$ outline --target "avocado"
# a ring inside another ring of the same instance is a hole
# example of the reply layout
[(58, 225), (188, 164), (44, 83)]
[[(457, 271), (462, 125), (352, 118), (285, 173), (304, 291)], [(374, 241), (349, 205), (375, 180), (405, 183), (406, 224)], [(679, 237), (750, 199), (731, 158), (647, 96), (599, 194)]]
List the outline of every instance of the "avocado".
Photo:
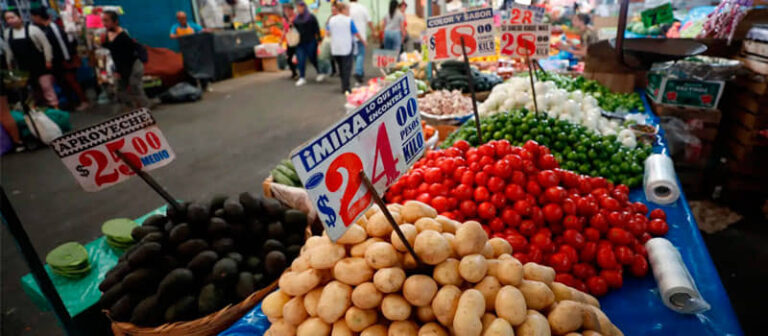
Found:
[(262, 203), (265, 211), (268, 216), (273, 219), (283, 219), (284, 215), (285, 209), (281, 202), (276, 199), (272, 198), (265, 198)]
[(174, 222), (170, 222), (170, 221), (164, 225), (164, 229), (163, 229), (168, 235), (174, 227)]
[(221, 238), (213, 242), (212, 247), (214, 251), (221, 255), (225, 255), (230, 252), (234, 251), (235, 247), (235, 243), (233, 239), (224, 237), (226, 238)]
[(285, 232), (283, 226), (281, 222), (273, 222), (267, 225), (267, 235), (269, 238), (273, 238), (277, 239), (282, 238)]
[(166, 210), (166, 216), (172, 221), (177, 223), (184, 222), (186, 218), (186, 214), (189, 203), (185, 202), (181, 202), (178, 209), (172, 205), (168, 203)]
[(207, 315), (216, 311), (224, 307), (226, 303), (226, 294), (222, 289), (218, 288), (213, 284), (208, 284), (201, 289), (198, 299), (198, 309), (199, 313), (203, 315)]
[(162, 231), (158, 231), (156, 232), (152, 232), (146, 235), (142, 238), (141, 242), (155, 242), (162, 243), (165, 239), (165, 235)]
[(118, 264), (105, 274), (104, 280), (100, 283), (99, 288), (100, 291), (105, 292), (123, 280), (124, 276), (130, 272), (130, 267), (127, 263), (123, 262), (119, 262)]
[(219, 237), (228, 234), (230, 230), (230, 225), (224, 219), (216, 217), (212, 217), (209, 222), (207, 229), (207, 231), (210, 236)]
[(268, 253), (275, 250), (279, 251), (283, 251), (284, 247), (283, 243), (275, 239), (270, 239), (266, 240), (262, 247), (263, 254), (264, 253)]
[(210, 214), (215, 212), (215, 211), (223, 208), (224, 203), (228, 197), (229, 196), (225, 195), (220, 194), (218, 195), (214, 195), (211, 199), (209, 203), (210, 204), (209, 209)]
[(225, 257), (220, 260), (214, 264), (212, 272), (213, 278), (215, 282), (222, 284), (229, 284), (234, 282), (237, 278), (238, 270), (237, 264), (234, 260)]
[(141, 326), (154, 326), (160, 324), (163, 318), (164, 310), (160, 304), (156, 295), (154, 295), (141, 300), (135, 307), (131, 316), (130, 323)]
[(292, 260), (299, 256), (301, 250), (301, 246), (299, 245), (290, 245), (285, 251), (286, 257), (290, 260)]
[(162, 302), (172, 302), (183, 295), (191, 293), (195, 290), (194, 286), (195, 282), (195, 277), (191, 270), (184, 268), (176, 268), (166, 275), (160, 282), (157, 293), (158, 299)]
[(240, 204), (239, 200), (234, 198), (228, 198), (224, 203), (223, 210), (224, 208), (224, 216), (228, 221), (233, 222), (241, 222), (244, 218), (245, 212), (244, 208), (242, 204)]
[(227, 257), (234, 260), (238, 265), (242, 264), (243, 260), (243, 256), (240, 253), (236, 252), (231, 252), (227, 254)]
[(180, 256), (185, 258), (192, 257), (196, 255), (200, 252), (209, 248), (209, 244), (205, 240), (201, 239), (192, 239), (178, 245), (177, 250)]
[(210, 218), (210, 214), (207, 207), (199, 203), (191, 203), (187, 209), (187, 219), (190, 224), (194, 227), (196, 226), (207, 225)]
[(265, 262), (265, 270), (268, 275), (273, 276), (278, 275), (284, 271), (287, 265), (287, 260), (285, 255), (280, 251), (271, 251), (266, 255)]
[(249, 214), (257, 214), (262, 212), (262, 200), (259, 196), (255, 196), (248, 192), (244, 192), (239, 195), (239, 200), (241, 204), (244, 208), (245, 212)]
[(253, 218), (248, 224), (248, 229), (251, 233), (259, 235), (262, 234), (265, 226), (261, 221), (255, 218)]
[(229, 236), (234, 238), (239, 241), (245, 239), (246, 229), (245, 230), (245, 225), (241, 223), (233, 223), (229, 225)]
[(133, 309), (134, 300), (132, 294), (126, 294), (121, 297), (113, 304), (109, 308), (109, 317), (117, 321), (127, 321), (130, 317), (131, 313)]
[(177, 225), (170, 230), (169, 237), (169, 242), (175, 245), (177, 245), (189, 239), (191, 235), (191, 229), (187, 223), (183, 223), (178, 225)]
[(246, 269), (253, 272), (259, 271), (261, 269), (262, 265), (261, 259), (256, 256), (249, 256), (245, 261), (245, 266), (244, 264), (245, 269)]
[(286, 226), (292, 230), (295, 229), (300, 229), (306, 227), (307, 223), (307, 215), (303, 212), (299, 210), (293, 209), (286, 210), (284, 215), (283, 220)]
[(265, 279), (264, 275), (261, 273), (256, 273), (253, 275), (254, 281), (254, 286), (257, 287), (263, 287)]
[(106, 291), (102, 295), (99, 301), (101, 307), (107, 308), (114, 304), (116, 300), (118, 300), (125, 292), (123, 288), (122, 283), (117, 283)]
[(134, 241), (138, 242), (142, 240), (142, 238), (148, 234), (153, 232), (157, 232), (161, 230), (160, 228), (152, 226), (137, 226), (132, 230), (131, 235)]
[(212, 268), (218, 259), (218, 255), (216, 252), (209, 250), (198, 253), (187, 265), (187, 268), (199, 275), (206, 274), (211, 271)]
[(137, 249), (142, 245), (140, 244), (134, 244), (134, 245), (124, 251), (120, 257), (118, 259), (118, 263), (125, 261), (126, 261), (129, 256)]
[(139, 267), (160, 256), (162, 252), (162, 245), (156, 242), (145, 242), (140, 244), (141, 246), (131, 253), (127, 260), (130, 266), (134, 268)]
[(285, 239), (285, 244), (288, 245), (303, 245), (304, 241), (304, 235), (302, 234), (295, 233), (290, 235)]
[(140, 268), (128, 274), (121, 283), (123, 288), (125, 291), (148, 292), (154, 291), (159, 276), (155, 270), (147, 268)]
[(253, 274), (249, 272), (241, 272), (239, 275), (238, 280), (235, 287), (235, 295), (238, 300), (242, 300), (246, 298), (252, 294), (255, 289), (255, 285), (254, 281)]
[(163, 255), (156, 263), (156, 268), (163, 274), (171, 271), (179, 266), (179, 263), (177, 259), (171, 255)]
[(156, 227), (161, 230), (168, 221), (168, 219), (166, 216), (158, 214), (156, 214), (148, 217), (143, 221), (142, 226), (151, 226)]
[(197, 301), (196, 297), (189, 295), (182, 297), (166, 309), (164, 316), (166, 322), (170, 323), (178, 321), (184, 321), (191, 320), (195, 318), (197, 314)]

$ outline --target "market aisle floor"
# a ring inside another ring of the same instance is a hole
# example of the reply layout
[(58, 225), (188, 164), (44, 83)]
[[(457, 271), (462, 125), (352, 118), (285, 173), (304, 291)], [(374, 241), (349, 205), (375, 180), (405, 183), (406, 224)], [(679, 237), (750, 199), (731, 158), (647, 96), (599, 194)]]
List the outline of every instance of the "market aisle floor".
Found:
[[(339, 77), (330, 78), (323, 83), (314, 83), (313, 70), (308, 70), (308, 84), (297, 89), (286, 72), (275, 74), (261, 73), (213, 84), (214, 92), (206, 93), (204, 99), (196, 103), (175, 105), (161, 105), (153, 111), (160, 127), (176, 153), (176, 160), (166, 167), (153, 171), (152, 175), (175, 197), (187, 200), (207, 199), (215, 193), (235, 194), (246, 190), (261, 194), (261, 183), (275, 164), (302, 142), (321, 131), (344, 114), (344, 96), (340, 94)], [(43, 149), (35, 151), (2, 157), (2, 183), (41, 257), (58, 244), (69, 241), (88, 242), (100, 236), (101, 223), (110, 218), (124, 217), (135, 218), (162, 205), (164, 201), (137, 177), (97, 193), (83, 192), (52, 150)], [(2, 335), (62, 335), (53, 313), (40, 311), (22, 291), (19, 278), (29, 270), (4, 226), (2, 232)], [(112, 113), (72, 113), (73, 127), (79, 128), (110, 118)]]

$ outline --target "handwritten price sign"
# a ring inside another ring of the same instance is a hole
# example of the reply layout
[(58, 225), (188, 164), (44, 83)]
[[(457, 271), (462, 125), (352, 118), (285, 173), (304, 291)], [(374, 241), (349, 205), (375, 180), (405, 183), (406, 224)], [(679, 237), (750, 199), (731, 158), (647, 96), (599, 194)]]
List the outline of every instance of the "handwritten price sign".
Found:
[(542, 20), (545, 12), (545, 8), (529, 5), (525, 5), (514, 3), (508, 3), (507, 5), (508, 11), (501, 11), (501, 18), (504, 23), (515, 24), (525, 24), (540, 23)]
[(501, 27), (501, 54), (513, 58), (522, 58), (529, 57), (535, 59), (545, 58), (549, 56), (550, 38), (551, 25), (547, 24), (503, 24)]
[(387, 68), (396, 63), (397, 61), (398, 52), (393, 50), (375, 49), (372, 54), (373, 66), (377, 68)]
[(363, 184), (359, 174), (363, 171), (370, 178), (377, 192), (381, 194), (420, 157), (425, 148), (416, 99), (417, 88), (411, 71), (405, 76), (397, 80), (319, 136), (301, 146), (292, 152), (291, 159), (299, 176), (316, 208), (330, 238), (334, 241), (344, 234), (349, 226), (372, 204), (372, 196)]
[(463, 36), (467, 57), (474, 57), (495, 55), (493, 20), (492, 8), (482, 8), (459, 13), (455, 13), (432, 17), (427, 19), (427, 33), (429, 58), (434, 61), (462, 57), (461, 40)]
[(52, 141), (51, 146), (84, 190), (91, 192), (100, 190), (123, 181), (134, 174), (130, 167), (117, 156), (116, 151), (120, 152), (134, 165), (145, 171), (149, 171), (166, 165), (174, 159), (175, 155), (150, 113), (148, 109), (140, 109), (87, 128), (64, 135)]

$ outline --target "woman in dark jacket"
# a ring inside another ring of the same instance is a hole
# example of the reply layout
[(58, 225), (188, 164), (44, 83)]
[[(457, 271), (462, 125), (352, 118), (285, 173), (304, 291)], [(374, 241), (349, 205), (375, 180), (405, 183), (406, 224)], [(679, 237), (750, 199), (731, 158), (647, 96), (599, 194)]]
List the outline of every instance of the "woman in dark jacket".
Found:
[(129, 36), (127, 32), (120, 27), (117, 13), (112, 11), (105, 11), (102, 17), (102, 21), (107, 31), (106, 39), (103, 45), (109, 50), (117, 72), (119, 76), (118, 85), (118, 100), (131, 108), (146, 107), (150, 105), (147, 97), (143, 89), (143, 83), (142, 79), (144, 72), (144, 66), (138, 55), (138, 51), (140, 47), (134, 39)]
[(300, 0), (296, 4), (297, 14), (293, 20), (293, 25), (299, 33), (300, 37), (300, 41), (296, 48), (299, 74), (300, 79), (296, 82), (296, 86), (303, 86), (306, 82), (305, 78), (306, 62), (309, 61), (315, 67), (317, 74), (316, 80), (319, 82), (323, 80), (325, 76), (320, 71), (318, 67), (317, 58), (318, 41), (320, 37), (320, 31), (318, 22), (315, 16), (309, 12), (306, 4)]

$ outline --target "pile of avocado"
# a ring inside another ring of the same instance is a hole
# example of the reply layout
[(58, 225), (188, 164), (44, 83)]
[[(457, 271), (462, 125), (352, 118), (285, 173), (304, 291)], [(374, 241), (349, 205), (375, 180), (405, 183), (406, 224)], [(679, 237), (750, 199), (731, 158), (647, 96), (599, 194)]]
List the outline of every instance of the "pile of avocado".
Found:
[(206, 204), (193, 202), (183, 203), (178, 209), (169, 205), (166, 215), (153, 215), (132, 231), (132, 237), (138, 243), (125, 251), (114, 268), (107, 273), (99, 288), (103, 292), (100, 302), (115, 321), (127, 321), (139, 326), (155, 326), (163, 323), (192, 320), (217, 311), (229, 304), (240, 302), (255, 291), (268, 285), (276, 279), (299, 253), (304, 241), (307, 216), (303, 212), (287, 208), (276, 199), (264, 198), (246, 192), (234, 197), (218, 196)]

